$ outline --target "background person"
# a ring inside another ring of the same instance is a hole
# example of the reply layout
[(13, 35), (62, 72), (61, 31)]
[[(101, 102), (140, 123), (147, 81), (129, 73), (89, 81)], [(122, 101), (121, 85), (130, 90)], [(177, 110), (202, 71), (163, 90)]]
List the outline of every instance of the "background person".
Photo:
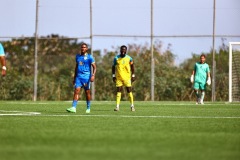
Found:
[(204, 104), (203, 102), (205, 94), (206, 86), (206, 82), (209, 86), (211, 84), (210, 69), (208, 64), (206, 62), (205, 64), (206, 57), (203, 53), (200, 57), (200, 62), (195, 63), (194, 69), (193, 71), (190, 79), (193, 84), (193, 87), (197, 100), (196, 104)]

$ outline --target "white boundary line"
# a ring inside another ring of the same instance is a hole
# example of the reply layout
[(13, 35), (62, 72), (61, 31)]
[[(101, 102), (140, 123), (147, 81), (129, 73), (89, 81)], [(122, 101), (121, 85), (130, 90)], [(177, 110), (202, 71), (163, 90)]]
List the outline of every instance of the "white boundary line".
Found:
[(39, 115), (41, 116), (58, 117), (72, 117), (70, 116), (75, 117), (114, 117), (119, 118), (117, 117), (126, 118), (165, 118), (182, 119), (240, 119), (240, 117), (210, 117), (206, 116), (208, 117), (196, 116), (139, 116), (123, 115)]
[(213, 117), (205, 116), (207, 117), (199, 116), (141, 116), (123, 115), (74, 115), (70, 113), (71, 114), (67, 114), (57, 115), (56, 114), (50, 115), (42, 115), (42, 114), (38, 112), (34, 112), (16, 111), (10, 111), (0, 110), (0, 116), (33, 116), (50, 117), (114, 117), (119, 118), (117, 117), (126, 118), (165, 118), (182, 119), (240, 119), (240, 117), (227, 117), (211, 116)]
[(32, 112), (18, 111), (10, 111), (0, 110), (0, 116), (28, 116), (39, 115), (42, 113), (36, 112)]

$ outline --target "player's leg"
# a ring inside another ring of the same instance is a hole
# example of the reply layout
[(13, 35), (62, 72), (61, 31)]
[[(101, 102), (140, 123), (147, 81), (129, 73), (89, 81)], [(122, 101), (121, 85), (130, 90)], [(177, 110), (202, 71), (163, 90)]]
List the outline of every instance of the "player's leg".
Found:
[(202, 89), (201, 94), (200, 103), (203, 104), (205, 103), (203, 101), (205, 96), (205, 91), (203, 90)]
[(91, 84), (89, 79), (85, 79), (84, 82), (84, 87), (86, 98), (86, 104), (87, 106), (86, 113), (90, 113), (91, 102), (91, 98), (90, 85)]
[(72, 106), (72, 107), (67, 109), (68, 112), (76, 113), (76, 109), (79, 97), (80, 89), (80, 87), (76, 88), (75, 88), (73, 97)]
[(134, 104), (133, 96), (132, 91), (132, 87), (127, 87), (127, 91), (129, 99), (131, 106), (130, 105), (131, 111), (135, 111)]
[(193, 88), (194, 90), (194, 92), (196, 96), (196, 104), (199, 104), (200, 102), (201, 93), (199, 93), (199, 83), (198, 82), (194, 82)]
[(91, 102), (91, 98), (90, 89), (86, 90), (85, 89), (86, 98), (86, 102), (87, 106), (86, 113), (90, 113)]
[(120, 104), (121, 98), (121, 94), (122, 90), (123, 82), (122, 80), (116, 79), (116, 93), (117, 91), (116, 96), (116, 109), (115, 107), (114, 111), (119, 111)]
[(122, 86), (120, 86), (115, 89), (117, 89), (116, 100), (116, 109), (115, 107), (114, 111), (119, 111), (120, 102), (121, 100), (121, 96)]
[(75, 87), (73, 96), (72, 107), (67, 109), (68, 112), (76, 113), (76, 109), (79, 97), (80, 89), (81, 91), (82, 84), (79, 78), (76, 78), (75, 81)]
[(133, 101), (134, 103), (133, 99), (132, 88), (132, 84), (131, 79), (124, 81), (124, 86), (126, 86), (129, 99), (131, 106), (130, 107), (131, 111), (135, 111), (134, 105)]
[(206, 87), (206, 83), (201, 83), (200, 86), (201, 93), (200, 102), (202, 104), (204, 104), (203, 100), (204, 101)]

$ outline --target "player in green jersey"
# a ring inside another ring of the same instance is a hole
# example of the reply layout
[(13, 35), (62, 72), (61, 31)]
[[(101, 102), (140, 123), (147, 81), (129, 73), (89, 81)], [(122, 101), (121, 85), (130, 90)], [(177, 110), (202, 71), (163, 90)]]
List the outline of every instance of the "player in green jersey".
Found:
[(197, 97), (197, 101), (196, 104), (204, 104), (203, 102), (205, 94), (206, 86), (206, 84), (210, 85), (211, 84), (210, 69), (208, 64), (206, 62), (205, 64), (206, 57), (203, 53), (200, 57), (200, 62), (195, 63), (194, 69), (193, 71), (190, 79), (193, 84), (193, 88), (196, 96)]

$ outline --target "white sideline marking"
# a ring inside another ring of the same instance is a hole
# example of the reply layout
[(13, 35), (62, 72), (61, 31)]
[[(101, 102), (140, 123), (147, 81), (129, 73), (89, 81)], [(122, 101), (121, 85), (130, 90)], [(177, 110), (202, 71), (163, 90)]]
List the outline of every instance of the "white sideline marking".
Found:
[[(194, 116), (138, 116), (122, 115), (39, 115), (41, 116), (58, 117), (72, 117), (70, 116), (77, 117), (114, 117), (131, 118), (166, 118), (183, 119), (240, 119), (240, 117), (210, 117)], [(70, 114), (72, 114), (71, 112)]]
[(0, 110), (0, 116), (29, 116), (38, 115), (42, 113), (36, 112), (32, 112), (18, 111), (10, 111)]
[(200, 116), (140, 116), (122, 115), (73, 115), (72, 113), (68, 114), (60, 115), (52, 114), (54, 115), (42, 115), (42, 114), (38, 112), (34, 112), (16, 111), (10, 111), (0, 110), (0, 116), (31, 116), (54, 117), (114, 117), (131, 118), (165, 118), (182, 119), (240, 119), (240, 117), (213, 117), (215, 116), (211, 117), (207, 116), (206, 117)]

